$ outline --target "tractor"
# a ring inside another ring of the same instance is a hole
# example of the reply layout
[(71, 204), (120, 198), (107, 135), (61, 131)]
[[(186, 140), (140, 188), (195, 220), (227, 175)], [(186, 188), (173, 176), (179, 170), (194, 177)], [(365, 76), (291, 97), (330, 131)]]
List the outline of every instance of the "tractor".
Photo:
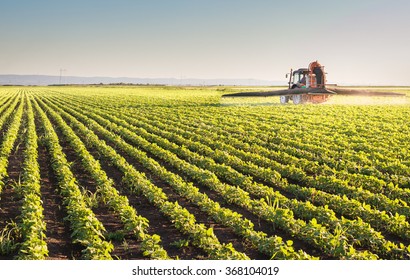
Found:
[(336, 85), (330, 85), (326, 84), (326, 74), (322, 65), (316, 60), (309, 64), (308, 68), (300, 68), (294, 71), (291, 69), (290, 73), (286, 74), (286, 78), (289, 78), (288, 85), (288, 89), (271, 91), (245, 92), (226, 94), (222, 96), (222, 97), (271, 96), (280, 96), (280, 103), (285, 104), (292, 100), (294, 104), (313, 103), (322, 103), (327, 101), (331, 95), (349, 95), (372, 96), (404, 96), (405, 94), (390, 92), (369, 91), (365, 90), (351, 89), (337, 87)]
[[(327, 101), (331, 92), (329, 92), (325, 89), (326, 79), (326, 74), (324, 71), (324, 67), (317, 61), (313, 61), (315, 62), (310, 63), (308, 68), (300, 68), (294, 71), (291, 68), (290, 73), (286, 74), (287, 79), (289, 76), (288, 88), (293, 90), (299, 88), (308, 89), (312, 89), (312, 91), (307, 93), (287, 95), (280, 95), (280, 102), (283, 104), (288, 103), (290, 99), (295, 104), (300, 104), (308, 102), (317, 103), (321, 103)], [(318, 89), (314, 91), (313, 89)]]

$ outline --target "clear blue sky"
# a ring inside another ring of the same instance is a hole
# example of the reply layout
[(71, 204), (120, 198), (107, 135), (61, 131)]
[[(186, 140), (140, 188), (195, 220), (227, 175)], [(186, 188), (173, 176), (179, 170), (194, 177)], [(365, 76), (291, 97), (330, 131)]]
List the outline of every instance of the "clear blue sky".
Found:
[(246, 0), (78, 0), (0, 0), (0, 74), (38, 74), (59, 75), (59, 69), (66, 69), (66, 75), (156, 78), (249, 78), (285, 81), (284, 74), (291, 68), (306, 67), (310, 61), (318, 59), (326, 68), (329, 82), (357, 84), (387, 84), (410, 85), (410, 79), (407, 74), (410, 64), (410, 0), (356, 0), (332, 1), (318, 0), (302, 1)]

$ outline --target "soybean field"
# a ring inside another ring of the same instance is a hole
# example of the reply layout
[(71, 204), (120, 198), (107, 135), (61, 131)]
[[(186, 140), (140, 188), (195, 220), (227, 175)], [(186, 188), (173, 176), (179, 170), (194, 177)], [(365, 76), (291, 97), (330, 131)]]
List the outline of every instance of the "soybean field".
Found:
[(267, 260), (386, 259), (395, 260), (410, 259), (410, 115), (410, 88), (393, 89), (408, 95), (397, 99), (370, 98), (363, 100), (335, 96), (329, 104), (279, 105), (279, 97), (221, 99), (224, 93), (247, 89), (223, 87), (108, 86), (4, 87), (0, 91), (0, 259), (174, 259)]

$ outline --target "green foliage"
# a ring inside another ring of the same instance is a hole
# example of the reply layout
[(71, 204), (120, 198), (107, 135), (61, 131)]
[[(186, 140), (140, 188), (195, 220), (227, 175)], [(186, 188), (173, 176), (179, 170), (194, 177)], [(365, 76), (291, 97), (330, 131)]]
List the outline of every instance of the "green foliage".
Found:
[(15, 252), (17, 248), (18, 240), (21, 236), (21, 234), (17, 225), (15, 222), (8, 222), (4, 228), (0, 231), (0, 255), (9, 255)]
[[(132, 195), (143, 196), (179, 230), (189, 238), (174, 241), (176, 247), (196, 246), (204, 250), (210, 259), (248, 259), (246, 255), (238, 251), (230, 244), (221, 244), (212, 228), (197, 222), (194, 215), (176, 201), (170, 201), (162, 188), (120, 155), (125, 154), (169, 186), (183, 199), (195, 205), (216, 222), (232, 229), (237, 235), (271, 259), (317, 259), (294, 246), (299, 242), (306, 243), (323, 257), (341, 259), (410, 259), (410, 247), (393, 240), (410, 241), (410, 154), (408, 105), (346, 106), (335, 105), (319, 106), (263, 106), (239, 101), (240, 106), (221, 106), (220, 94), (233, 91), (228, 88), (189, 88), (153, 87), (99, 88), (80, 88), (38, 89), (34, 92), (25, 91), (0, 97), (0, 127), (5, 127), (0, 149), (0, 192), (4, 188), (9, 157), (21, 129), (24, 142), (24, 161), (20, 180), (12, 185), (23, 203), (15, 230), (3, 230), (0, 236), (1, 251), (8, 254), (18, 251), (17, 259), (44, 259), (48, 255), (45, 232), (38, 161), (38, 143), (46, 145), (56, 177), (74, 242), (81, 244), (83, 259), (111, 259), (112, 244), (108, 240), (122, 240), (125, 235), (134, 234), (140, 242), (143, 255), (153, 259), (170, 259), (162, 246), (160, 236), (148, 234), (150, 221), (136, 213), (125, 195), (120, 195), (98, 161), (103, 159), (122, 172), (122, 182)], [(64, 141), (75, 153), (84, 169), (97, 184), (95, 193), (80, 187), (61, 147), (55, 129), (60, 131)], [(121, 221), (124, 229), (108, 234), (91, 210), (105, 204)], [(293, 240), (284, 240), (278, 235), (270, 236), (253, 228), (256, 220), (263, 220), (274, 228), (286, 233)], [(227, 207), (222, 206), (199, 189), (210, 189)], [(233, 206), (254, 214), (252, 221), (233, 211)], [(36, 136), (35, 117), (44, 135)], [(90, 150), (96, 151), (101, 157), (93, 158)]]

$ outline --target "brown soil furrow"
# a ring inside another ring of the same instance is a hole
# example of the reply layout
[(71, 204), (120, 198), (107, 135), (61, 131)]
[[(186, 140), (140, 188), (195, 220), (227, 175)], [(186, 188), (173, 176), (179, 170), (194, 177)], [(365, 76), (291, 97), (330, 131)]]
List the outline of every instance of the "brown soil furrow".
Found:
[(201, 211), (201, 209), (185, 198), (176, 193), (175, 190), (159, 177), (143, 166), (136, 160), (119, 150), (116, 151), (121, 155), (138, 170), (146, 174), (147, 178), (157, 186), (161, 188), (171, 202), (177, 201), (179, 205), (186, 208), (189, 212), (195, 216), (197, 223), (201, 223), (209, 228), (213, 228), (214, 233), (217, 236), (221, 243), (231, 243), (238, 250), (245, 253), (246, 255), (252, 259), (266, 259), (266, 256), (263, 255), (256, 250), (251, 248), (248, 244), (244, 243), (240, 237), (230, 228), (215, 221), (205, 212)]
[[(108, 206), (102, 205), (97, 205), (99, 206), (92, 209), (97, 218), (104, 226), (107, 232), (106, 237), (111, 240), (114, 246), (114, 250), (112, 253), (112, 257), (120, 259), (145, 259), (140, 250), (140, 243), (135, 235), (122, 231), (123, 225), (118, 215), (109, 210)], [(74, 150), (66, 140), (60, 129), (55, 129), (64, 152), (69, 162), (71, 162), (71, 169), (75, 176), (80, 186), (87, 190), (87, 194), (94, 194), (97, 188), (97, 184), (88, 172), (82, 167), (81, 160)], [(114, 177), (114, 187), (118, 187), (117, 185), (121, 183), (122, 173), (116, 173), (117, 181)], [(171, 257), (177, 257), (180, 252), (177, 252), (173, 255), (169, 252)], [(161, 221), (160, 226), (166, 224), (166, 221)], [(170, 247), (172, 251), (176, 251), (175, 248)], [(159, 212), (152, 209), (150, 212)], [(54, 121), (50, 118), (51, 122), (55, 125)], [(140, 214), (138, 208), (136, 213)], [(169, 248), (164, 247), (168, 252)], [(157, 234), (161, 235), (159, 232), (154, 232)], [(151, 209), (152, 205), (147, 208)], [(150, 204), (147, 200), (146, 204)], [(134, 206), (130, 201), (130, 205)], [(175, 234), (171, 234), (171, 236), (175, 236)]]
[(76, 259), (80, 258), (81, 252), (81, 246), (72, 243), (71, 232), (68, 223), (63, 220), (66, 215), (60, 194), (58, 194), (57, 183), (51, 168), (47, 152), (43, 146), (39, 146), (39, 159), (41, 179), (41, 194), (43, 202), (44, 214), (44, 218), (47, 228), (46, 232), (48, 251), (49, 249), (49, 259)]
[[(227, 208), (240, 214), (254, 223), (254, 229), (257, 231), (261, 231), (266, 233), (270, 236), (275, 235), (281, 236), (285, 240), (294, 240), (293, 246), (298, 250), (301, 249), (310, 254), (317, 255), (319, 252), (304, 242), (298, 240), (281, 230), (276, 228), (270, 223), (261, 219), (252, 213), (245, 209), (236, 205), (228, 204), (221, 196), (221, 195), (198, 182), (193, 181), (196, 187), (198, 187), (201, 192), (205, 193), (213, 200), (219, 203), (223, 207)], [(207, 226), (211, 226), (214, 227), (214, 231), (217, 236), (222, 236), (221, 242), (227, 243), (232, 242), (235, 247), (239, 249), (243, 246), (241, 240), (231, 230), (231, 235), (226, 234), (228, 233), (225, 226), (216, 226), (211, 224)], [(147, 155), (158, 162), (161, 166), (165, 167), (168, 171), (172, 172), (182, 177), (187, 182), (191, 181), (187, 176), (169, 164), (156, 157), (156, 156), (146, 151)], [(124, 153), (123, 153), (117, 149), (117, 151), (136, 167), (143, 172), (146, 173), (148, 178), (153, 179), (155, 184), (161, 180), (134, 160)], [(253, 252), (249, 251), (250, 257), (260, 258), (261, 257), (258, 252)], [(104, 138), (108, 142), (106, 143), (116, 147), (109, 140)], [(208, 217), (208, 222), (203, 222), (207, 225), (212, 219)], [(206, 214), (198, 215), (198, 217), (204, 216), (207, 217)], [(176, 194), (174, 194), (178, 199), (182, 199)], [(102, 135), (96, 133), (99, 137)], [(161, 187), (166, 184), (162, 183)], [(266, 258), (266, 256), (262, 256), (262, 258)]]
[(40, 170), (41, 198), (43, 202), (44, 213), (44, 220), (46, 223), (46, 240), (49, 252), (48, 259), (54, 260), (57, 259), (78, 259), (81, 255), (81, 246), (72, 243), (71, 232), (68, 223), (63, 220), (66, 215), (62, 202), (62, 198), (58, 192), (57, 179), (56, 179), (51, 166), (51, 160), (45, 146), (42, 142), (43, 131), (40, 129), (41, 125), (37, 116), (35, 116), (36, 131), (39, 138), (38, 159)]
[[(140, 215), (148, 219), (150, 225), (148, 231), (149, 234), (156, 234), (160, 236), (162, 241), (161, 244), (168, 253), (170, 257), (175, 258), (177, 257), (181, 259), (203, 259), (207, 257), (202, 250), (192, 246), (186, 246), (180, 249), (173, 245), (172, 243), (179, 240), (186, 240), (190, 238), (187, 235), (183, 234), (177, 230), (169, 220), (154, 206), (150, 204), (148, 200), (144, 197), (133, 194), (128, 191), (127, 187), (123, 185), (122, 180), (123, 175), (121, 171), (114, 167), (104, 159), (100, 157), (101, 166), (108, 176), (114, 180), (115, 186), (121, 195), (127, 196), (130, 205), (136, 209), (138, 215)], [(93, 149), (89, 149), (92, 155), (98, 159), (99, 153)]]
[[(22, 165), (24, 158), (24, 143), (23, 143), (25, 134), (21, 132), (23, 131), (21, 127), (19, 133), (20, 137), (16, 141), (15, 145), (8, 159), (8, 163), (7, 172), (8, 176), (3, 190), (0, 196), (0, 232), (8, 223), (12, 223), (14, 222), (19, 223), (18, 219), (20, 214), (22, 202), (21, 198), (17, 194), (14, 189), (14, 186), (18, 186), (20, 179), (20, 174), (22, 169)], [(7, 259), (11, 259), (15, 256), (10, 255), (8, 256), (2, 256), (2, 258)]]
[[(96, 207), (91, 207), (96, 217), (103, 225), (107, 232), (106, 237), (113, 243), (114, 247), (112, 254), (113, 258), (122, 259), (141, 259), (145, 258), (140, 251), (140, 243), (135, 235), (123, 232), (123, 224), (117, 214), (112, 212), (106, 205), (100, 203), (97, 205), (93, 205)], [(75, 152), (71, 147), (69, 143), (64, 140), (64, 136), (57, 129), (57, 133), (60, 140), (60, 143), (66, 156), (68, 161), (72, 163), (71, 170), (75, 176), (80, 187), (87, 191), (86, 195), (93, 195), (98, 187), (96, 182), (86, 170), (81, 166), (81, 159), (77, 156)]]
[[(136, 167), (136, 169), (146, 174), (149, 179), (155, 184), (163, 189), (171, 201), (178, 201), (179, 204), (187, 208), (190, 212), (194, 214), (199, 223), (203, 223), (209, 227), (213, 227), (216, 235), (222, 243), (232, 243), (237, 250), (245, 250), (245, 253), (251, 257), (257, 259), (262, 258), (266, 259), (266, 256), (261, 255), (258, 251), (250, 249), (248, 244), (240, 238), (230, 229), (213, 221), (206, 213), (200, 212), (199, 208), (186, 200), (174, 192), (171, 187), (149, 171), (136, 161), (131, 158), (125, 153), (121, 152), (114, 143), (112, 143), (106, 138), (96, 131), (94, 131), (99, 137), (103, 139), (120, 154)], [(293, 246), (297, 250), (301, 249), (312, 255), (321, 254), (316, 249), (302, 241), (296, 239), (287, 233), (277, 228), (275, 228), (273, 224), (261, 219), (257, 216), (245, 209), (236, 205), (229, 204), (216, 192), (211, 190), (205, 186), (198, 182), (193, 181), (195, 185), (199, 188), (201, 192), (205, 193), (212, 199), (217, 202), (223, 207), (225, 207), (240, 214), (254, 223), (254, 230), (264, 232), (269, 236), (276, 235), (280, 236), (285, 240), (294, 240)], [(187, 176), (167, 163), (146, 151), (148, 156), (155, 160), (169, 171), (180, 176), (186, 181), (191, 181)]]

